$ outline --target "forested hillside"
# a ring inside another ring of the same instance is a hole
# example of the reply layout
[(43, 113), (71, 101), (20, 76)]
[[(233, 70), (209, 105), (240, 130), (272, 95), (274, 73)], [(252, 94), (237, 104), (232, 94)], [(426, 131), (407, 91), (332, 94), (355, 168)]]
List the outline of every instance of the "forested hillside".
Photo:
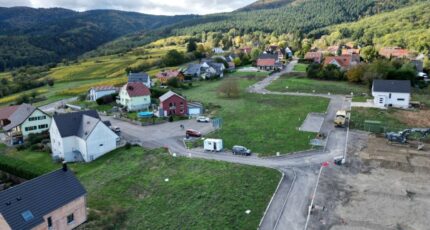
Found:
[(262, 9), (271, 9), (275, 8), (280, 7), (287, 4), (298, 0), (259, 0), (249, 5), (239, 9), (236, 11), (248, 11)]
[(329, 45), (341, 41), (353, 41), (362, 46), (372, 45), (377, 47), (386, 46), (397, 46), (410, 49), (418, 52), (429, 53), (430, 47), (430, 2), (425, 2), (391, 12), (389, 12), (362, 19), (357, 22), (338, 25), (330, 28), (328, 36), (323, 36), (320, 40), (321, 44)]
[(197, 17), (195, 16), (158, 16), (136, 13), (111, 10), (95, 10), (83, 12), (77, 12), (60, 8), (46, 9), (36, 9), (24, 7), (14, 7), (10, 8), (0, 8), (0, 70), (9, 69), (15, 67), (27, 65), (39, 65), (58, 62), (65, 58), (74, 58), (86, 52), (94, 49), (102, 44), (113, 40), (121, 36), (134, 32), (138, 32), (146, 31), (161, 27), (187, 19)]

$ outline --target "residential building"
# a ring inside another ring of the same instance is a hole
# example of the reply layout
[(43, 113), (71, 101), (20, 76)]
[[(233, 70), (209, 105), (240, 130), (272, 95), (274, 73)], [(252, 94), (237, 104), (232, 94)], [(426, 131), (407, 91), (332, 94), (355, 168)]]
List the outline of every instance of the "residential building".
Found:
[(195, 79), (196, 78), (200, 78), (201, 72), (201, 64), (189, 64), (185, 71), (184, 72), (184, 76), (185, 76), (187, 80)]
[(374, 80), (372, 87), (372, 95), (374, 98), (374, 104), (379, 107), (383, 108), (385, 107), (389, 107), (408, 108), (409, 106), (411, 95), (411, 84), (409, 80)]
[(346, 55), (334, 56), (330, 56), (326, 57), (324, 61), (324, 65), (328, 65), (330, 64), (338, 66), (339, 68), (343, 70), (347, 70), (356, 65), (360, 63), (360, 58), (358, 54), (353, 54), (351, 55)]
[(400, 48), (401, 47), (384, 47), (379, 50), (379, 55), (380, 55), (386, 58), (406, 58), (410, 56), (411, 54), (409, 50)]
[(90, 162), (115, 149), (116, 149), (118, 136), (101, 120), (96, 110), (87, 110), (89, 111), (84, 111), (54, 115), (49, 132), (50, 132), (52, 154), (53, 160), (63, 160), (67, 162)]
[(39, 109), (32, 106), (28, 104), (22, 104), (18, 105), (0, 108), (0, 125), (5, 132), (6, 137), (5, 142), (10, 145), (22, 144), (29, 134), (34, 134), (43, 132), (48, 130), (51, 122), (51, 117)]
[(282, 63), (280, 63), (280, 62), (277, 55), (276, 54), (272, 54), (262, 53), (258, 58), (256, 63), (257, 67), (261, 70), (271, 71), (282, 68)]
[(143, 83), (146, 87), (151, 88), (152, 84), (151, 78), (150, 77), (147, 73), (143, 72), (135, 73), (130, 72), (128, 75), (128, 82), (130, 83), (134, 83), (138, 82)]
[(252, 48), (250, 47), (246, 47), (239, 49), (241, 53), (242, 52), (246, 54), (251, 54)]
[(201, 62), (201, 78), (205, 79), (209, 79), (215, 77), (221, 77), (221, 79), (224, 75), (225, 67), (223, 63), (218, 63), (211, 59), (207, 59)]
[(224, 52), (224, 50), (220, 47), (216, 47), (212, 49), (212, 52), (215, 54), (223, 54)]
[(142, 83), (138, 82), (131, 82), (133, 83), (128, 83), (123, 86), (120, 90), (119, 95), (119, 100), (116, 102), (121, 105), (129, 111), (135, 111), (144, 110), (148, 109), (151, 103), (150, 91), (148, 87)]
[(47, 229), (70, 230), (76, 228), (87, 220), (86, 197), (87, 192), (71, 170), (67, 168), (67, 165), (63, 165), (63, 168), (43, 175), (0, 192), (0, 230), (36, 230)]
[(320, 64), (322, 61), (323, 57), (323, 53), (319, 51), (314, 51), (316, 52), (307, 52), (305, 55), (304, 59), (307, 60), (312, 61), (312, 62)]
[(293, 53), (291, 49), (288, 47), (285, 48), (286, 57), (289, 58), (293, 57)]
[(116, 87), (110, 86), (99, 86), (97, 87), (93, 87), (89, 90), (88, 99), (91, 101), (95, 101), (100, 98), (104, 96), (115, 94), (119, 91), (118, 90)]
[(188, 108), (186, 99), (172, 91), (168, 91), (168, 92), (164, 94), (159, 98), (160, 102), (160, 107), (164, 112), (164, 116), (170, 116), (174, 115), (179, 116), (183, 116), (187, 115), (188, 112)]
[(340, 50), (340, 46), (336, 45), (331, 46), (327, 47), (326, 52), (333, 55), (337, 55), (339, 50)]
[(183, 81), (184, 79), (184, 75), (181, 71), (177, 70), (165, 70), (167, 71), (163, 71), (157, 74), (156, 73), (156, 78), (158, 79), (161, 84), (167, 84), (168, 80), (174, 78), (178, 78), (179, 81)]

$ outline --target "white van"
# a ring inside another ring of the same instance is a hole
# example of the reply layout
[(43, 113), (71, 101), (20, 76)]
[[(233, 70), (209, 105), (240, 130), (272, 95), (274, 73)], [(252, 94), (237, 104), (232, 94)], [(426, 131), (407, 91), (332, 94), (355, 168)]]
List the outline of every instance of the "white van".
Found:
[(222, 151), (223, 147), (223, 143), (222, 139), (205, 139), (204, 142), (204, 150), (207, 151), (214, 151), (219, 152), (217, 151)]

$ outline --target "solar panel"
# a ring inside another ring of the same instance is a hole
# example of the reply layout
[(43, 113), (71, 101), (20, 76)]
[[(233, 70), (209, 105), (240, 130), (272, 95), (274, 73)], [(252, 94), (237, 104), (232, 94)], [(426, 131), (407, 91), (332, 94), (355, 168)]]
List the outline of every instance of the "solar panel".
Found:
[(21, 214), (24, 220), (27, 222), (33, 219), (34, 217), (31, 211), (27, 210), (22, 213)]

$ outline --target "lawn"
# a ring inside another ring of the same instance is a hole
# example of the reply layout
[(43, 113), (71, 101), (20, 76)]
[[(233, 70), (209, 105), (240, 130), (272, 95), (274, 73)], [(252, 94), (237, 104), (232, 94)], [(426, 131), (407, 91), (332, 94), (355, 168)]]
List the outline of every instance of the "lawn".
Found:
[(263, 77), (268, 76), (269, 72), (265, 71), (251, 72), (245, 71), (243, 72), (239, 71), (235, 71), (233, 72), (228, 74), (227, 76), (236, 77), (248, 77), (248, 76)]
[(374, 108), (363, 108), (353, 107), (351, 111), (351, 128), (356, 129), (364, 130), (365, 129), (364, 125), (364, 121), (367, 120), (380, 121), (383, 127), (386, 127), (387, 131), (390, 130), (400, 130), (405, 128), (408, 126), (400, 120), (398, 115), (400, 111), (396, 109), (391, 109), (385, 110)]
[(293, 69), (294, 72), (306, 72), (308, 65), (309, 64), (303, 64), (299, 63), (295, 65)]
[[(251, 94), (245, 92), (245, 88), (262, 79), (261, 77), (238, 78), (242, 92), (240, 97), (236, 99), (221, 98), (217, 94), (217, 89), (222, 81), (207, 82), (188, 90), (181, 92), (190, 99), (203, 102), (210, 111), (211, 115), (223, 118), (223, 127), (218, 131), (212, 134), (213, 137), (221, 137), (224, 141), (224, 146), (231, 149), (232, 146), (236, 144), (245, 146), (249, 148), (263, 156), (273, 155), (277, 152), (284, 153), (289, 153), (310, 148), (309, 144), (309, 140), (315, 137), (314, 133), (301, 132), (297, 130), (309, 112), (326, 112), (329, 100), (322, 98)], [(211, 110), (212, 107), (216, 109)]]
[(271, 91), (282, 92), (299, 92), (306, 93), (329, 94), (327, 93), (336, 94), (342, 94), (344, 95), (354, 93), (354, 95), (360, 95), (370, 93), (366, 87), (366, 86), (354, 84), (342, 81), (334, 81), (316, 80), (303, 77), (299, 77), (288, 75), (283, 75), (277, 80), (272, 83), (267, 89)]
[(71, 102), (71, 104), (79, 106), (85, 110), (91, 109), (99, 111), (103, 111), (106, 112), (110, 110), (116, 105), (115, 103), (99, 105), (94, 101), (83, 101), (77, 100), (73, 102)]
[[(81, 228), (94, 229), (256, 229), (267, 205), (275, 189), (280, 178), (280, 174), (276, 170), (221, 162), (180, 157), (174, 158), (160, 149), (150, 150), (145, 150), (139, 147), (133, 147), (129, 149), (118, 149), (91, 163), (85, 164), (69, 164), (88, 191), (89, 221)], [(11, 156), (36, 164), (40, 164), (52, 169), (61, 167), (52, 163), (47, 153), (16, 152)], [(245, 213), (247, 209), (251, 210), (250, 214)]]

